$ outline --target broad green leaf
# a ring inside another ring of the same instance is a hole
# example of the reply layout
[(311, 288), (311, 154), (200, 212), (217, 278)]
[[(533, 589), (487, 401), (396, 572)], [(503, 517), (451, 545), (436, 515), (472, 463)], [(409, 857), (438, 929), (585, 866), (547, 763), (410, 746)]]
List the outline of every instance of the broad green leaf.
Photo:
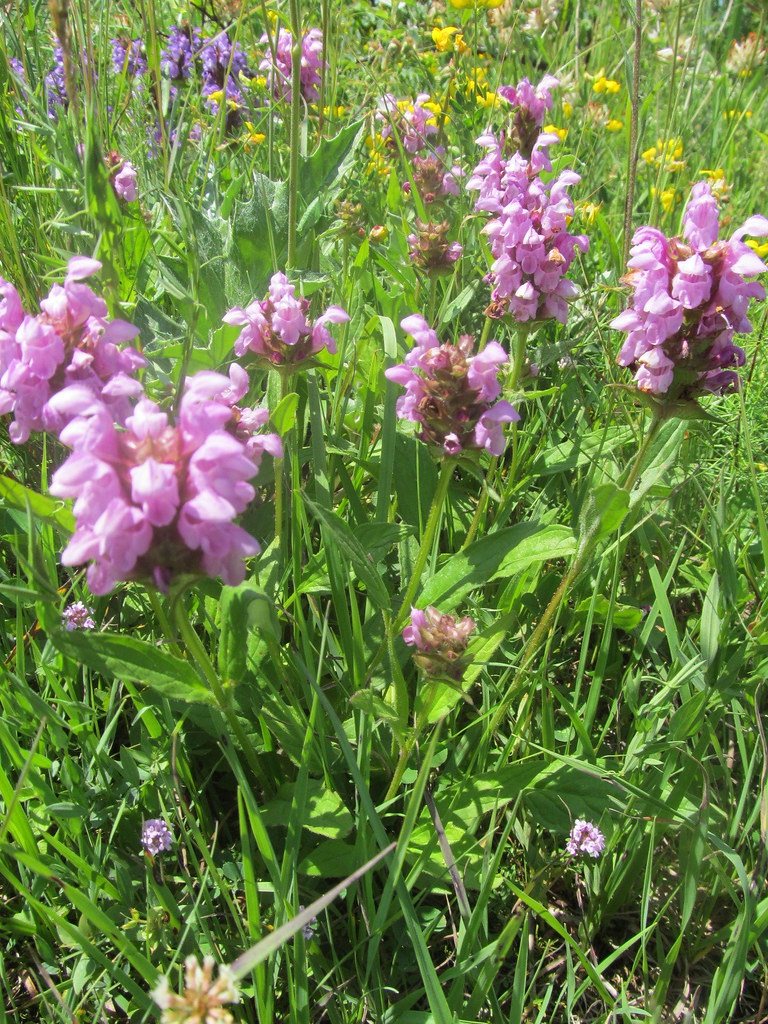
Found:
[(214, 704), (214, 699), (194, 668), (188, 663), (160, 649), (153, 644), (129, 636), (95, 632), (62, 631), (50, 633), (50, 640), (56, 649), (110, 678), (123, 679), (145, 684), (163, 696), (189, 703)]
[(536, 523), (521, 523), (482, 538), (452, 557), (426, 585), (420, 595), (417, 604), (422, 608), (431, 605), (439, 606), (440, 610), (446, 612), (456, 607), (466, 594), (493, 579), (508, 578), (536, 564), (555, 559), (571, 557), (576, 547), (571, 529), (559, 525), (541, 526)]
[(70, 509), (60, 500), (41, 495), (6, 476), (0, 476), (0, 497), (13, 507), (25, 511), (30, 508), (35, 517), (51, 523), (63, 531), (73, 532), (75, 528), (75, 519)]
[[(594, 598), (587, 598), (580, 602), (574, 609), (575, 614), (581, 622), (586, 619), (588, 612), (592, 608), (594, 621), (603, 623), (607, 620), (610, 609), (610, 601), (603, 595), (599, 595)], [(612, 620), (613, 626), (628, 631), (637, 627), (644, 618), (643, 610), (632, 606), (617, 603), (613, 605)]]
[(220, 633), (218, 649), (218, 667), (221, 678), (241, 681), (249, 674), (248, 658), (251, 653), (250, 634), (257, 629), (266, 629), (274, 635), (277, 628), (276, 615), (273, 604), (262, 590), (249, 583), (245, 583), (237, 587), (223, 586), (219, 603), (220, 613)]
[(299, 397), (297, 393), (293, 392), (284, 396), (271, 414), (271, 421), (276, 432), (282, 437), (292, 429), (295, 423)]
[(629, 492), (610, 481), (598, 485), (591, 490), (584, 501), (579, 518), (578, 530), (579, 552), (586, 550), (588, 546), (609, 535), (617, 529), (629, 511)]

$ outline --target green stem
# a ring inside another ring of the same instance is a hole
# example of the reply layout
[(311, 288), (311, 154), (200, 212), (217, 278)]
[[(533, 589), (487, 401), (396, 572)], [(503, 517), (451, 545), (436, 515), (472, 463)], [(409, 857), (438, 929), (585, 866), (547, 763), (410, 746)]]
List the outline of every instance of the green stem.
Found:
[(656, 436), (663, 421), (663, 417), (660, 412), (654, 411), (651, 422), (638, 452), (634, 463), (625, 482), (622, 486), (627, 492), (631, 492), (639, 476), (651, 445)]
[(401, 783), (417, 738), (414, 734), (405, 743), (401, 749), (400, 753), (390, 785), (385, 796), (385, 803), (394, 798), (398, 790)]
[(402, 627), (410, 611), (412, 603), (420, 584), (421, 578), (433, 545), (434, 539), (452, 477), (455, 464), (453, 459), (445, 457), (443, 461), (440, 474), (416, 561), (404, 599), (392, 625), (391, 635), (395, 635)]
[[(549, 635), (550, 629), (563, 602), (571, 587), (588, 563), (600, 538), (598, 533), (593, 540), (587, 539), (581, 544), (574, 560), (566, 572), (560, 584), (550, 600), (538, 624), (526, 642), (521, 657), (518, 672), (524, 672), (530, 665)], [(642, 469), (643, 464), (653, 441), (663, 420), (656, 412), (639, 450), (623, 488), (630, 492)], [(491, 722), (491, 732), (496, 731), (504, 716), (512, 699), (511, 694), (501, 702)], [(525, 701), (518, 716), (519, 721), (525, 706)]]
[(291, 30), (293, 38), (291, 54), (292, 58), (290, 119), (289, 134), (289, 178), (287, 254), (286, 265), (289, 270), (296, 266), (296, 252), (298, 209), (298, 193), (301, 115), (301, 67), (302, 49), (300, 0), (290, 0), (290, 10)]
[(183, 643), (209, 685), (218, 707), (226, 719), (245, 756), (254, 775), (267, 793), (271, 790), (271, 786), (259, 762), (256, 750), (232, 707), (228, 696), (205, 648), (191, 622), (182, 596), (180, 594), (174, 605), (174, 615)]

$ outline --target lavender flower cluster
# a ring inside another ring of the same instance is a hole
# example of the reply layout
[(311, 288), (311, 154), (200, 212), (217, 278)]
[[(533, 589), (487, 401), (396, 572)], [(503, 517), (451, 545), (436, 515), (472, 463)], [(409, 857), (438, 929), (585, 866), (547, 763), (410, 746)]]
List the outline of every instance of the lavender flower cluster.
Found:
[(421, 315), (415, 314), (401, 321), (401, 327), (415, 339), (416, 345), (407, 355), (404, 362), (384, 371), (387, 379), (404, 386), (407, 392), (397, 400), (397, 414), (402, 418), (421, 424), (420, 439), (442, 450), (444, 454), (454, 456), (466, 450), (486, 450), (497, 456), (502, 454), (506, 445), (502, 425), (519, 419), (519, 415), (508, 401), (497, 400), (501, 392), (497, 370), (509, 360), (501, 345), (492, 340), (478, 355), (473, 355), (473, 338), (468, 335), (461, 336), (457, 344), (440, 343), (436, 333)]
[(683, 216), (683, 237), (667, 238), (662, 231), (645, 225), (634, 233), (628, 272), (623, 281), (633, 287), (632, 305), (612, 321), (611, 327), (628, 333), (618, 357), (618, 364), (632, 369), (638, 389), (668, 401), (689, 400), (704, 392), (720, 393), (740, 385), (735, 368), (744, 364), (745, 352), (734, 343), (734, 335), (752, 332), (752, 326), (746, 314), (751, 298), (764, 299), (766, 292), (760, 283), (744, 279), (767, 271), (766, 265), (742, 239), (747, 234), (759, 237), (768, 235), (768, 217), (752, 216), (727, 240), (719, 240), (719, 212), (708, 181), (695, 184)]
[(141, 386), (132, 375), (147, 364), (144, 356), (131, 346), (118, 347), (138, 336), (138, 328), (122, 319), (108, 319), (106, 303), (83, 281), (101, 269), (101, 262), (85, 257), (74, 257), (69, 261), (63, 286), (55, 283), (40, 305), (40, 312), (34, 315), (25, 312), (14, 286), (0, 277), (0, 415), (10, 413), (15, 417), (8, 431), (15, 444), (25, 442), (32, 431), (59, 432), (67, 421), (66, 412), (51, 400), (64, 386), (77, 385), (102, 402), (112, 417), (120, 423), (130, 411), (130, 398), (141, 392)]
[[(98, 261), (83, 256), (70, 259), (63, 286), (55, 283), (37, 315), (26, 314), (14, 286), (0, 278), (0, 413), (14, 415), (8, 433), (17, 444), (26, 441), (33, 430), (53, 432), (73, 451), (53, 476), (49, 491), (57, 497), (74, 499), (76, 530), (61, 557), (64, 565), (88, 564), (87, 581), (93, 594), (107, 593), (120, 579), (143, 578), (166, 591), (177, 574), (206, 574), (236, 585), (245, 577), (244, 559), (258, 552), (259, 544), (233, 521), (255, 497), (251, 480), (257, 475), (263, 452), (280, 457), (283, 448), (277, 435), (258, 433), (268, 420), (267, 410), (238, 407), (251, 385), (246, 371), (233, 363), (228, 376), (203, 370), (186, 380), (175, 422), (146, 396), (134, 373), (147, 364), (140, 352), (129, 346), (117, 347), (139, 333), (128, 321), (107, 319), (107, 304), (83, 281), (102, 267)], [(72, 618), (73, 627), (91, 628), (89, 621)], [(326, 330), (319, 321), (314, 336), (321, 338)], [(340, 309), (330, 317), (347, 317)]]
[[(411, 164), (412, 180), (424, 204), (428, 206), (452, 196), (459, 196), (459, 180), (464, 174), (459, 164), (449, 165), (445, 149), (438, 141), (438, 108), (427, 93), (419, 93), (413, 103), (409, 100), (398, 100), (388, 92), (380, 100), (376, 116), (381, 125), (380, 136), (387, 146), (396, 148), (398, 139), (404, 151), (412, 156)], [(403, 183), (403, 193), (409, 195), (411, 191), (411, 180)]]
[(567, 227), (575, 209), (566, 189), (580, 181), (580, 175), (565, 169), (553, 181), (545, 183), (540, 176), (542, 171), (553, 171), (548, 148), (559, 140), (556, 135), (542, 131), (544, 116), (553, 104), (550, 91), (558, 81), (548, 74), (536, 88), (525, 78), (516, 87), (502, 86), (496, 93), (514, 109), (508, 128), (497, 135), (488, 131), (476, 141), (488, 151), (467, 182), (467, 189), (479, 192), (474, 210), (492, 213), (494, 218), (482, 229), (488, 235), (494, 261), (491, 268), (492, 302), (487, 314), (497, 318), (509, 313), (518, 322), (539, 321), (553, 318), (564, 324), (567, 319), (567, 303), (579, 293), (577, 287), (566, 278), (577, 249), (586, 252), (590, 243), (585, 235), (570, 235)]
[[(290, 31), (280, 28), (272, 39), (265, 33), (259, 41), (267, 46), (267, 53), (259, 65), (260, 70), (266, 73), (268, 90), (274, 99), (290, 101), (292, 96), (292, 76), (293, 62), (292, 53), (294, 42)], [(302, 34), (301, 47), (300, 76), (300, 93), (306, 103), (316, 103), (319, 98), (319, 87), (321, 83), (323, 70), (328, 67), (323, 58), (324, 43), (321, 30), (315, 27)]]
[(325, 347), (331, 354), (336, 352), (335, 343), (326, 324), (342, 324), (349, 320), (349, 315), (340, 307), (332, 305), (313, 324), (308, 320), (309, 300), (296, 296), (294, 287), (283, 273), (279, 272), (272, 277), (266, 299), (249, 304), (246, 308), (234, 307), (223, 316), (225, 323), (244, 327), (234, 346), (235, 354), (240, 358), (250, 351), (267, 365), (292, 369), (312, 358)]

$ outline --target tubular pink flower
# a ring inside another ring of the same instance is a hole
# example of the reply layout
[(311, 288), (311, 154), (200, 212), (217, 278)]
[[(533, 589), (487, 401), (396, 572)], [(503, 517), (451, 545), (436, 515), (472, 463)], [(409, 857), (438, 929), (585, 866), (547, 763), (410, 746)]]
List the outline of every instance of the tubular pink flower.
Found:
[(733, 343), (735, 333), (749, 333), (753, 328), (746, 315), (750, 299), (766, 297), (763, 285), (743, 278), (764, 273), (768, 268), (741, 239), (746, 233), (760, 237), (768, 234), (768, 218), (753, 215), (726, 241), (718, 239), (718, 210), (708, 182), (696, 183), (683, 216), (683, 236), (669, 239), (656, 229), (644, 226), (635, 232), (624, 282), (633, 288), (632, 305), (612, 321), (610, 327), (628, 333), (617, 359), (618, 364), (632, 368), (638, 389), (669, 402), (694, 402), (702, 392), (722, 393), (740, 384), (734, 368), (744, 364), (744, 351)]
[(121, 580), (142, 578), (165, 590), (179, 573), (218, 575), (231, 585), (241, 582), (245, 574), (244, 559), (258, 552), (259, 544), (232, 521), (254, 499), (255, 491), (250, 481), (256, 475), (263, 451), (281, 452), (276, 436), (254, 434), (267, 420), (262, 410), (240, 410), (234, 402), (248, 389), (239, 368), (230, 370), (230, 377), (207, 372), (188, 378), (175, 425), (155, 403), (144, 397), (138, 400), (122, 426), (115, 424), (105, 403), (82, 385), (66, 389), (58, 395), (56, 404), (71, 416), (60, 438), (74, 450), (54, 476), (49, 490), (57, 497), (73, 498), (77, 528), (61, 559), (69, 566), (90, 562), (86, 575), (93, 593), (105, 593)]
[(294, 287), (283, 273), (278, 272), (271, 279), (267, 298), (262, 301), (255, 301), (245, 308), (235, 307), (223, 315), (224, 322), (243, 328), (234, 346), (235, 354), (241, 357), (250, 351), (269, 365), (295, 367), (313, 358), (324, 348), (333, 354), (337, 349), (326, 324), (341, 324), (349, 320), (348, 314), (338, 306), (330, 306), (313, 325), (308, 319), (309, 300), (296, 296)]
[(386, 379), (405, 387), (407, 393), (398, 399), (396, 408), (398, 416), (420, 424), (419, 438), (439, 448), (446, 455), (455, 456), (466, 450), (487, 450), (500, 455), (506, 447), (501, 424), (519, 419), (517, 412), (506, 402), (494, 402), (502, 390), (497, 377), (499, 368), (507, 362), (507, 355), (498, 343), (491, 342), (480, 355), (472, 356), (472, 336), (462, 335), (457, 344), (439, 343), (437, 336), (421, 315), (411, 315), (402, 321), (400, 325), (420, 343), (408, 353), (404, 362), (385, 370)]

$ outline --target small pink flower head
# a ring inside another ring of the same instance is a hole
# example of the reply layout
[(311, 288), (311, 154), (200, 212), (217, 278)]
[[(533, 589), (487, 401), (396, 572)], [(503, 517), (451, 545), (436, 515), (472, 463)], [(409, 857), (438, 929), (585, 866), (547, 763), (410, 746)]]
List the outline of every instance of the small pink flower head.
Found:
[[(269, 36), (265, 33), (261, 38), (261, 43), (267, 45), (267, 52), (260, 64), (260, 70), (266, 72), (268, 87), (274, 98), (290, 101), (292, 93), (292, 58), (293, 38), (291, 32), (280, 28), (274, 40), (274, 55), (270, 47)], [(323, 68), (328, 66), (323, 60), (324, 43), (321, 28), (314, 27), (302, 35), (302, 43), (300, 82), (301, 94), (306, 103), (314, 103), (318, 101)]]
[(576, 819), (571, 830), (569, 839), (566, 845), (566, 851), (569, 856), (574, 857), (585, 855), (597, 858), (601, 855), (605, 847), (605, 837), (595, 824), (583, 819)]
[(430, 676), (458, 681), (462, 678), (466, 665), (464, 658), (469, 637), (475, 628), (475, 622), (467, 616), (458, 621), (453, 615), (440, 613), (433, 605), (423, 610), (411, 609), (411, 624), (403, 630), (403, 638), (407, 645), (417, 648), (412, 657), (420, 669)]
[(166, 822), (161, 819), (148, 819), (143, 824), (141, 836), (141, 844), (144, 851), (154, 857), (171, 849), (173, 842), (173, 836)]
[(423, 222), (417, 218), (416, 223), (416, 232), (408, 236), (407, 240), (410, 246), (409, 256), (413, 265), (431, 276), (437, 276), (453, 272), (455, 262), (462, 256), (462, 246), (457, 242), (449, 242), (448, 235), (451, 226), (447, 220), (440, 222)]
[(77, 601), (65, 608), (62, 613), (62, 620), (67, 631), (82, 630), (92, 630), (96, 628), (95, 620), (93, 619), (94, 609), (87, 607), (82, 601)]
[(310, 301), (295, 295), (295, 287), (282, 272), (278, 272), (272, 277), (267, 298), (262, 301), (255, 301), (245, 308), (235, 307), (224, 314), (223, 321), (243, 328), (234, 346), (235, 354), (242, 357), (249, 350), (270, 366), (293, 369), (313, 358), (325, 347), (331, 354), (336, 352), (335, 343), (326, 325), (343, 323), (349, 320), (348, 314), (338, 306), (330, 306), (314, 325), (308, 319)]
[(464, 334), (456, 344), (440, 343), (435, 332), (419, 314), (404, 318), (401, 325), (418, 342), (401, 363), (384, 371), (387, 379), (405, 387), (406, 392), (397, 402), (397, 416), (421, 424), (419, 438), (451, 457), (468, 450), (487, 450), (499, 456), (506, 446), (501, 424), (518, 420), (520, 416), (507, 401), (496, 401), (501, 390), (497, 372), (507, 361), (507, 355), (498, 343), (492, 342), (478, 355), (472, 356), (473, 338)]

